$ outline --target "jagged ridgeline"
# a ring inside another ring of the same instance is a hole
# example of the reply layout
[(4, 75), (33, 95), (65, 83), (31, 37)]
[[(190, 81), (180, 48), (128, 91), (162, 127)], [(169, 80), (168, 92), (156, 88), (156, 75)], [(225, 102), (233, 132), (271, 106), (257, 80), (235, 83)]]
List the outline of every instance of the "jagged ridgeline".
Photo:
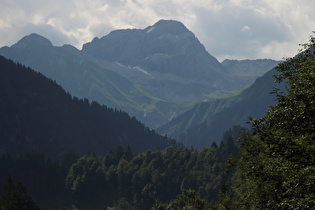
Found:
[(95, 152), (99, 154), (105, 154), (118, 145), (126, 146), (130, 145), (133, 151), (137, 153), (151, 149), (162, 148), (175, 144), (174, 142), (157, 134), (124, 112), (111, 109), (100, 105), (96, 102), (91, 103), (86, 99), (80, 99), (73, 97), (53, 81), (34, 71), (21, 65), (15, 63), (1, 56), (0, 59), (0, 131), (0, 153), (15, 155), (30, 153), (44, 154), (48, 157), (53, 158), (58, 158), (65, 154), (72, 152), (81, 155), (91, 152)]
[[(54, 80), (73, 95), (79, 98), (87, 98), (92, 101), (96, 101), (109, 107), (124, 110), (151, 128), (157, 128), (166, 123), (170, 120), (193, 107), (195, 103), (231, 94), (231, 91), (240, 90), (252, 83), (254, 79), (271, 69), (274, 62), (265, 60), (259, 66), (254, 62), (248, 62), (226, 61), (221, 63), (209, 53), (195, 35), (180, 22), (172, 20), (161, 20), (156, 23), (143, 29), (133, 29), (115, 30), (100, 38), (96, 37), (90, 42), (84, 44), (81, 51), (70, 45), (64, 45), (60, 47), (54, 46), (48, 39), (37, 34), (31, 34), (24, 37), (12, 46), (0, 48), (0, 54), (15, 61), (30, 67), (35, 70)], [(258, 66), (255, 70), (252, 66)]]

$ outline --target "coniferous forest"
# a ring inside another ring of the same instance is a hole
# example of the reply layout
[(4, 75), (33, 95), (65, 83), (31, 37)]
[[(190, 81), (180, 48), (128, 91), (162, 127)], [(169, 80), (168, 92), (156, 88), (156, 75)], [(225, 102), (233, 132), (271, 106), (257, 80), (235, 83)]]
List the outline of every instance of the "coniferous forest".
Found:
[[(22, 202), (45, 209), (67, 209), (71, 208), (88, 209), (100, 209), (108, 207), (126, 209), (130, 208), (141, 209), (150, 209), (156, 201), (167, 202), (174, 198), (185, 189), (193, 189), (209, 202), (215, 200), (222, 186), (229, 183), (223, 172), (222, 161), (227, 157), (237, 152), (235, 141), (227, 136), (225, 141), (219, 147), (214, 143), (211, 148), (205, 148), (200, 151), (190, 148), (186, 148), (171, 139), (159, 135), (122, 111), (113, 110), (97, 103), (72, 97), (53, 81), (30, 69), (1, 57), (1, 69), (2, 73), (0, 89), (1, 93), (1, 130), (0, 185), (2, 189), (0, 203), (3, 208), (10, 205), (14, 209), (24, 205)], [(31, 209), (36, 207), (24, 206), (23, 208)], [(235, 130), (241, 129), (237, 126)]]
[[(149, 209), (158, 202), (168, 202), (186, 190), (190, 190), (207, 203), (215, 201), (219, 192), (224, 192), (231, 184), (231, 173), (224, 170), (223, 162), (227, 157), (231, 157), (236, 154), (238, 150), (233, 139), (229, 137), (218, 147), (215, 143), (209, 148), (204, 148), (199, 152), (191, 148), (177, 148), (170, 146), (163, 150), (148, 151), (135, 155), (129, 147), (125, 148), (119, 146), (106, 155), (98, 156), (92, 153), (79, 157), (74, 154), (68, 154), (61, 161), (55, 162), (48, 160), (42, 155), (27, 155), (16, 158), (4, 154), (0, 159), (1, 180), (6, 182), (8, 177), (24, 184), (26, 188), (30, 191), (33, 198), (44, 209), (105, 209), (109, 207), (116, 209)], [(1, 205), (5, 205), (7, 201), (7, 192), (4, 187), (1, 198)], [(2, 186), (9, 185), (3, 181)], [(15, 201), (13, 196), (11, 200)]]
[[(166, 137), (162, 137), (125, 113), (102, 106), (95, 102), (73, 98), (54, 82), (31, 70), (1, 57), (0, 98), (1, 129), (0, 184), (1, 188), (0, 201), (0, 209), (161, 209), (313, 209), (315, 205), (315, 100), (315, 39), (311, 38), (298, 55), (279, 64), (276, 69), (279, 73), (275, 76), (276, 82), (284, 82), (287, 87), (285, 92), (275, 88), (274, 93), (277, 98), (276, 103), (261, 119), (250, 119), (251, 129), (244, 130), (237, 126), (227, 132), (219, 145), (213, 143), (211, 147), (198, 151), (193, 148), (187, 148)], [(241, 129), (243, 134), (238, 138)]]
[(135, 153), (137, 153), (158, 148), (162, 149), (168, 146), (176, 146), (175, 141), (157, 134), (156, 132), (150, 129), (133, 117), (120, 110), (114, 110), (96, 102), (91, 102), (86, 99), (79, 99), (67, 93), (55, 82), (34, 71), (19, 64), (18, 65), (0, 56), (1, 73), (0, 82), (0, 114), (2, 118), (0, 122), (1, 153), (8, 153), (12, 155), (17, 155), (26, 153), (43, 154), (52, 159), (60, 159), (66, 154), (71, 153), (75, 153), (79, 155), (83, 155), (89, 152), (94, 152), (98, 154), (105, 154), (118, 145), (125, 147), (129, 145)]

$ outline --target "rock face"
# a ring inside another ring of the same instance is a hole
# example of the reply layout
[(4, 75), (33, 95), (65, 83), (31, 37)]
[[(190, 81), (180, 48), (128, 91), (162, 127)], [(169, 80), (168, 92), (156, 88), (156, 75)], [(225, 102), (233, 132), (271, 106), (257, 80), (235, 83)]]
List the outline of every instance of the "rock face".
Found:
[(95, 38), (89, 43), (84, 44), (83, 49), (79, 50), (69, 44), (59, 47), (53, 46), (49, 40), (37, 34), (32, 34), (25, 37), (12, 46), (0, 48), (0, 54), (13, 60), (30, 67), (55, 81), (71, 94), (80, 98), (87, 98), (117, 109), (122, 109), (152, 128), (157, 128), (192, 107), (197, 102), (210, 100), (214, 97), (228, 94), (232, 91), (245, 88), (248, 84), (244, 85), (244, 76), (237, 76), (238, 67), (232, 71), (234, 65), (224, 65), (206, 51), (204, 47), (190, 30), (189, 31), (181, 22), (170, 20), (162, 20), (144, 29), (138, 29), (116, 30), (101, 38)]
[(215, 58), (208, 53), (192, 32), (187, 29), (182, 23), (175, 21), (168, 21), (162, 20), (143, 30), (136, 29), (132, 30), (121, 30), (115, 31), (99, 39), (95, 38), (92, 42), (84, 45), (82, 51), (87, 54), (100, 59), (114, 62), (118, 62), (124, 65), (136, 66), (144, 70), (149, 73), (154, 74), (172, 75), (179, 78), (191, 81), (196, 81), (208, 86), (217, 86), (221, 88), (227, 87), (228, 76), (223, 67)]
[[(183, 106), (207, 99), (206, 95), (219, 90), (235, 90), (230, 84), (232, 80), (222, 65), (211, 55), (206, 50), (193, 33), (186, 28), (183, 24), (177, 21), (161, 20), (155, 24), (144, 29), (117, 30), (112, 32), (108, 35), (101, 38), (95, 38), (92, 42), (88, 43), (83, 46), (82, 52), (97, 60), (103, 67), (107, 67), (108, 61), (118, 64), (120, 68), (112, 67), (116, 72), (130, 79), (143, 87), (155, 96), (164, 100), (174, 103), (178, 106)], [(126, 66), (129, 70), (124, 69), (120, 69)]]

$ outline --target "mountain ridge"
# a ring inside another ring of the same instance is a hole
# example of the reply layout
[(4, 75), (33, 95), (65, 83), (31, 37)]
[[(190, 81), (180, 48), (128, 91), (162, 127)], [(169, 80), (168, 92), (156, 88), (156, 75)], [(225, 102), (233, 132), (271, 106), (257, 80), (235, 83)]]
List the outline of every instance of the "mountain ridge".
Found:
[(269, 106), (275, 104), (275, 96), (269, 93), (276, 87), (284, 91), (285, 83), (280, 83), (278, 84), (274, 83), (273, 75), (278, 73), (273, 69), (261, 77), (256, 79), (255, 83), (238, 94), (234, 96), (196, 104), (193, 108), (157, 129), (157, 132), (175, 139), (185, 145), (194, 147), (198, 149), (202, 148), (204, 146), (209, 146), (214, 142), (218, 143), (225, 131), (231, 129), (233, 126), (238, 125), (245, 127), (249, 117), (258, 118), (262, 117), (269, 108)]
[(10, 47), (15, 48), (23, 48), (33, 46), (49, 47), (53, 46), (52, 42), (50, 41), (46, 38), (40, 35), (35, 33), (31, 33), (31, 34), (24, 37), (15, 44), (14, 44)]
[(130, 117), (126, 112), (119, 111), (103, 106), (96, 102), (90, 102), (86, 99), (80, 99), (73, 97), (53, 81), (25, 66), (16, 64), (0, 55), (0, 74), (2, 75), (0, 79), (0, 113), (1, 117), (0, 124), (0, 154), (9, 154), (15, 156), (26, 154), (42, 154), (53, 159), (60, 159), (64, 155), (68, 153), (74, 153), (79, 155), (83, 155), (89, 152), (94, 152), (97, 154), (105, 154), (117, 146), (129, 146), (137, 153), (158, 148), (164, 148), (170, 145), (176, 145), (175, 142), (154, 132), (134, 118)]
[[(91, 42), (84, 44), (82, 50), (85, 53), (101, 59), (103, 59), (121, 63), (125, 65), (138, 66), (149, 72), (156, 72), (174, 74), (190, 79), (196, 77), (196, 75), (203, 75), (203, 77), (200, 76), (196, 79), (210, 83), (209, 79), (213, 80), (209, 74), (209, 72), (216, 75), (224, 74), (224, 69), (218, 61), (206, 51), (204, 47), (197, 39), (194, 34), (190, 31), (181, 23), (177, 21), (162, 20), (151, 26), (150, 26), (145, 29), (127, 29), (114, 31), (103, 37), (95, 39)], [(195, 65), (206, 60), (211, 63), (212, 67), (197, 67), (191, 64), (187, 65), (187, 60), (191, 60), (193, 59), (200, 59), (194, 61)], [(178, 63), (175, 59), (179, 59), (186, 64)], [(130, 51), (134, 52), (131, 54), (127, 53)], [(211, 68), (211, 71), (207, 70), (207, 68)], [(188, 55), (190, 58), (186, 59)]]
[(88, 98), (116, 109), (120, 109), (126, 111), (152, 128), (159, 127), (190, 108), (197, 102), (211, 100), (221, 95), (228, 95), (232, 93), (228, 90), (231, 86), (240, 88), (238, 82), (242, 79), (226, 74), (227, 70), (211, 55), (205, 49), (193, 33), (186, 28), (184, 24), (177, 21), (162, 20), (144, 29), (130, 29), (116, 30), (101, 38), (95, 38), (80, 50), (70, 45), (64, 45), (60, 47), (53, 46), (50, 41), (43, 37), (32, 34), (21, 39), (18, 43), (19, 49), (13, 46), (0, 48), (0, 54), (32, 68), (57, 82), (67, 91), (79, 98)]

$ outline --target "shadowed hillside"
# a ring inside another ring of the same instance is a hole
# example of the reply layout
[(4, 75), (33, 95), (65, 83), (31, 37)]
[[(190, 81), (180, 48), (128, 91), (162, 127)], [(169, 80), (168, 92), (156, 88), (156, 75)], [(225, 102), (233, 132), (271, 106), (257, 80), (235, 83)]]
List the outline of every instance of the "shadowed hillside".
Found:
[(137, 153), (150, 149), (163, 148), (170, 145), (170, 141), (166, 138), (158, 135), (153, 131), (146, 127), (141, 123), (124, 112), (115, 110), (102, 106), (95, 102), (90, 103), (87, 99), (81, 100), (67, 93), (53, 81), (34, 71), (21, 65), (18, 65), (0, 56), (0, 114), (1, 118), (0, 123), (0, 152), (13, 154), (15, 155), (27, 153), (42, 153), (49, 157), (57, 158), (67, 153), (85, 154), (88, 152), (95, 152), (100, 154), (104, 154), (118, 145), (126, 146), (130, 145), (133, 150)]

